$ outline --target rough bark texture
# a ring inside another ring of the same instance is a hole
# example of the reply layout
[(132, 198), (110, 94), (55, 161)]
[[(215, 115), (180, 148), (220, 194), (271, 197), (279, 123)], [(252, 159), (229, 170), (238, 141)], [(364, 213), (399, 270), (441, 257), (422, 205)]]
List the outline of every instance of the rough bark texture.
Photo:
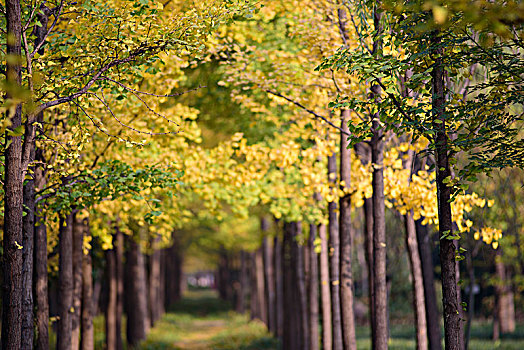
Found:
[(404, 216), (406, 231), (406, 242), (410, 264), (410, 268), (413, 280), (413, 305), (415, 317), (417, 349), (419, 350), (424, 350), (428, 349), (427, 327), (426, 320), (425, 300), (422, 268), (419, 253), (415, 222), (412, 213), (409, 213)]
[(72, 324), (71, 309), (73, 306), (73, 221), (73, 214), (67, 214), (65, 218), (60, 218), (59, 241), (59, 257), (58, 300), (58, 315), (57, 350), (70, 350), (72, 346)]
[[(23, 259), (22, 252), (18, 247), (22, 244), (23, 190), (22, 162), (21, 164), (22, 148), (21, 136), (10, 136), (6, 132), (6, 142), (10, 144), (5, 151), (4, 200), (3, 264), (2, 327), (2, 350), (17, 350), (21, 347), (22, 307), (22, 269)], [(21, 57), (21, 35), (22, 31), (20, 1), (16, 0), (6, 0), (5, 5), (5, 10), (7, 29), (7, 35), (10, 39), (7, 43), (6, 54)], [(6, 68), (7, 81), (14, 86), (19, 86), (21, 82), (21, 68), (18, 60), (8, 60)], [(20, 104), (14, 108), (14, 114), (7, 113), (5, 117), (11, 121), (9, 129), (13, 130), (21, 126), (22, 109)], [(10, 94), (6, 93), (6, 98), (11, 98)]]
[(309, 260), (308, 297), (308, 312), (309, 327), (308, 332), (311, 338), (309, 350), (319, 350), (319, 294), (319, 269), (318, 256), (315, 250), (315, 241), (317, 234), (317, 226), (314, 224), (309, 224), (310, 229), (308, 241), (308, 255), (307, 259)]
[(266, 298), (266, 304), (268, 324), (269, 333), (276, 334), (276, 318), (274, 304), (275, 306), (275, 283), (273, 265), (273, 250), (270, 244), (270, 240), (268, 237), (264, 237), (262, 245), (263, 255), (264, 271), (264, 275)]
[(329, 257), (328, 248), (327, 229), (326, 225), (320, 224), (318, 228), (320, 241), (321, 241), (321, 250), (319, 258), (320, 274), (321, 299), (322, 313), (322, 341), (323, 349), (332, 349), (332, 334), (331, 311), (331, 297), (329, 271)]
[(275, 236), (273, 245), (274, 259), (275, 283), (275, 304), (274, 304), (276, 319), (276, 335), (280, 340), (283, 344), (284, 320), (284, 306), (283, 275), (283, 266), (282, 255), (283, 249), (281, 241), (278, 236)]
[[(435, 61), (431, 75), (432, 95), (432, 111), (434, 124), (433, 126), (436, 131), (435, 139), (436, 149), (436, 172), (439, 225), (439, 237), (452, 235), (452, 220), (450, 199), (451, 193), (451, 188), (447, 186), (444, 180), (451, 175), (448, 154), (448, 138), (445, 120), (445, 94), (444, 71), (442, 59), (443, 50), (440, 46), (440, 34), (436, 31), (431, 34), (431, 42), (433, 46), (432, 56)], [(453, 240), (442, 238), (440, 242), (440, 255), (442, 274), (442, 283), (444, 316), (445, 350), (459, 350), (461, 329), (460, 313), (457, 296), (456, 266), (455, 259), (455, 244)]]
[[(347, 194), (339, 199), (340, 212), (339, 223), (340, 245), (340, 292), (343, 344), (345, 350), (356, 350), (355, 320), (353, 306), (354, 302), (352, 268), (352, 248), (351, 195)], [(340, 180), (344, 182), (344, 186), (340, 186), (342, 190), (350, 188), (351, 176), (351, 153), (347, 136), (341, 133), (340, 142)], [(349, 129), (347, 123), (350, 118), (349, 110), (343, 110), (341, 116), (341, 129), (349, 133)]]
[(141, 341), (145, 339), (148, 329), (147, 293), (145, 265), (144, 257), (138, 245), (133, 238), (126, 235), (127, 247), (126, 253), (125, 276), (125, 284), (126, 296), (125, 305), (127, 317), (127, 329), (126, 327), (127, 342), (131, 348), (137, 347)]
[[(34, 254), (33, 250), (34, 246), (35, 214), (35, 184), (33, 179), (29, 179), (23, 186), (23, 199), (26, 213), (23, 219), (23, 241), (22, 245), (23, 263), (22, 275), (23, 283), (22, 310), (22, 330), (21, 349), (33, 349), (34, 328), (33, 313), (34, 309), (33, 300), (33, 268)], [(34, 148), (30, 159), (34, 159)]]
[[(48, 285), (47, 258), (47, 233), (43, 211), (41, 208), (36, 207), (35, 217), (34, 246), (34, 289), (35, 315), (36, 338), (35, 349), (40, 350), (48, 350), (49, 342), (48, 324), (49, 320)], [(45, 176), (41, 167), (38, 167), (35, 172), (35, 182), (37, 189), (43, 189), (46, 184)], [(42, 156), (41, 151), (37, 151), (36, 156), (38, 160), (42, 160)]]
[(80, 344), (81, 316), (82, 301), (83, 271), (83, 246), (84, 228), (83, 224), (78, 216), (74, 214), (73, 221), (73, 309), (71, 314), (72, 322), (72, 349), (78, 349)]
[[(332, 318), (332, 346), (334, 350), (343, 350), (341, 310), (340, 307), (340, 251), (339, 228), (337, 213), (337, 202), (329, 202), (328, 205), (329, 227), (329, 238), (328, 242), (329, 248), (330, 281), (331, 299), (331, 303), (332, 309), (331, 314)], [(336, 174), (337, 170), (336, 159), (336, 155), (334, 154), (328, 157), (328, 177), (330, 182), (335, 183), (337, 178)]]
[[(94, 315), (93, 292), (92, 265), (91, 251), (89, 251), (87, 255), (83, 255), (82, 268), (82, 303), (81, 326), (81, 350), (94, 350), (94, 334), (93, 321)], [(87, 218), (84, 222), (84, 227), (87, 235), (88, 234), (89, 226)]]
[(429, 350), (441, 350), (442, 348), (441, 342), (440, 315), (437, 304), (437, 299), (434, 278), (434, 266), (432, 256), (432, 245), (431, 238), (428, 231), (428, 227), (421, 224), (421, 220), (416, 220), (416, 228), (417, 238), (419, 245), (419, 255), (421, 259), (421, 264), (423, 276), (426, 315), (429, 346)]

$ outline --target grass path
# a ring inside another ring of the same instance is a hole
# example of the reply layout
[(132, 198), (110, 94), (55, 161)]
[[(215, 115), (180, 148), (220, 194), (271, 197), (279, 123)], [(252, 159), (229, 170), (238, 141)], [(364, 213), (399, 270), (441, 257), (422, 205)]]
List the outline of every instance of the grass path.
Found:
[(162, 317), (151, 331), (146, 341), (141, 348), (148, 349), (207, 350), (205, 349), (230, 350), (236, 349), (243, 350), (261, 350), (278, 349), (278, 342), (268, 334), (265, 326), (257, 321), (251, 321), (244, 315), (240, 315), (231, 311), (229, 305), (218, 299), (214, 291), (194, 291), (186, 293), (182, 300), (178, 303)]

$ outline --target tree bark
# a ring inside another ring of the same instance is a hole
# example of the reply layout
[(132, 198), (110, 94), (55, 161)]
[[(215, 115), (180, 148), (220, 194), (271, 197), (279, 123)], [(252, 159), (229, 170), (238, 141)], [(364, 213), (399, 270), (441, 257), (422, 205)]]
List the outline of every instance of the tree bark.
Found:
[(296, 313), (297, 325), (298, 330), (297, 335), (299, 339), (299, 349), (309, 349), (310, 345), (310, 334), (308, 330), (309, 327), (307, 307), (308, 309), (306, 285), (305, 266), (304, 246), (298, 242), (298, 238), (302, 231), (302, 226), (301, 222), (292, 222), (292, 256), (293, 270), (295, 274), (294, 278), (295, 292)]
[(256, 295), (257, 309), (259, 313), (260, 320), (266, 324), (268, 324), (267, 309), (266, 295), (265, 290), (264, 275), (263, 254), (262, 247), (261, 247), (254, 252), (255, 263), (256, 285)]
[(325, 224), (320, 224), (318, 228), (320, 241), (321, 241), (321, 250), (319, 258), (321, 289), (322, 322), (322, 341), (323, 349), (332, 349), (332, 334), (331, 301), (330, 281), (329, 270), (329, 258), (328, 247), (327, 228)]
[[(22, 308), (22, 330), (21, 349), (33, 349), (34, 328), (33, 313), (34, 309), (33, 298), (33, 269), (34, 251), (35, 211), (35, 186), (34, 179), (28, 179), (23, 187), (23, 197), (26, 215), (23, 218), (23, 241), (22, 246), (23, 264), (22, 273), (23, 285)], [(31, 159), (34, 160), (34, 146), (32, 149)]]
[[(14, 113), (7, 112), (6, 117), (11, 123), (6, 133), (5, 140), (7, 147), (5, 151), (4, 202), (3, 262), (4, 271), (3, 276), (2, 317), (2, 350), (17, 350), (21, 347), (22, 325), (22, 292), (23, 288), (22, 273), (23, 256), (20, 247), (23, 241), (22, 227), (23, 215), (23, 200), (22, 149), (21, 136), (10, 136), (9, 132), (21, 127), (22, 107), (19, 103), (14, 109)], [(21, 67), (19, 61), (21, 54), (21, 35), (22, 31), (20, 1), (16, 0), (5, 0), (5, 10), (7, 30), (7, 55), (16, 57), (16, 59), (7, 60), (6, 73), (7, 81), (14, 87), (21, 86)], [(8, 91), (6, 98), (14, 97)]]
[(160, 261), (160, 250), (156, 249), (155, 246), (159, 241), (159, 237), (157, 237), (151, 241), (151, 246), (152, 252), (150, 256), (149, 263), (149, 297), (151, 326), (153, 326), (160, 317), (161, 312), (159, 308), (158, 300), (160, 299), (160, 268), (161, 270)]
[[(81, 333), (81, 350), (94, 350), (94, 335), (93, 320), (94, 316), (93, 291), (92, 266), (91, 250), (85, 256), (83, 253), (82, 266), (82, 296)], [(87, 236), (89, 233), (89, 223), (86, 218), (84, 221), (84, 228)]]
[[(42, 208), (36, 207), (36, 216), (34, 245), (34, 294), (35, 306), (36, 340), (35, 346), (36, 350), (47, 350), (49, 346), (49, 333), (48, 329), (49, 317), (48, 287), (47, 254), (47, 233), (44, 214)], [(38, 189), (44, 189), (46, 182), (42, 167), (38, 167), (35, 173), (35, 181)], [(37, 152), (38, 160), (42, 159), (40, 152)]]
[(117, 225), (115, 228), (115, 233), (113, 237), (113, 243), (115, 254), (115, 266), (116, 288), (116, 332), (117, 350), (123, 350), (122, 326), (122, 322), (124, 298), (124, 267), (123, 263), (124, 253), (124, 239), (123, 234)]
[(499, 333), (502, 334), (513, 333), (515, 330), (515, 318), (514, 295), (508, 282), (509, 278), (507, 277), (508, 272), (502, 258), (501, 248), (498, 249), (495, 261), (495, 266), (497, 278), (497, 283), (495, 287), (496, 306), (497, 320), (498, 318)]
[(309, 327), (308, 332), (311, 338), (309, 350), (319, 350), (319, 275), (318, 256), (315, 250), (315, 241), (317, 234), (317, 228), (316, 224), (309, 224), (310, 229), (308, 241), (308, 248), (309, 272), (308, 295), (308, 306), (309, 314), (308, 312)]
[(275, 283), (273, 267), (273, 250), (270, 244), (269, 236), (268, 238), (267, 236), (263, 238), (262, 248), (263, 246), (264, 260), (263, 258), (264, 268), (264, 274), (266, 297), (266, 306), (268, 318), (268, 326), (269, 332), (275, 335), (276, 333), (276, 324), (275, 307), (274, 309), (275, 301)]
[(406, 231), (406, 243), (410, 264), (410, 268), (413, 280), (413, 305), (415, 317), (416, 332), (417, 350), (424, 350), (428, 349), (427, 327), (426, 320), (425, 300), (424, 289), (423, 276), (420, 255), (419, 257), (418, 243), (416, 233), (416, 226), (411, 212), (404, 216)]
[[(105, 321), (106, 349), (113, 349), (117, 350), (117, 309), (118, 287), (116, 268), (116, 259), (115, 246), (111, 249), (105, 251), (106, 269), (106, 276), (108, 295), (105, 313)], [(113, 237), (113, 242), (115, 241)]]
[[(125, 271), (125, 284), (126, 296), (125, 305), (127, 317), (127, 327), (126, 332), (128, 345), (132, 348), (136, 348), (142, 340), (146, 338), (149, 323), (147, 305), (147, 288), (144, 256), (141, 251), (139, 246), (132, 237), (125, 236), (127, 243)], [(143, 228), (138, 229), (143, 231)]]
[(78, 349), (80, 345), (81, 317), (82, 299), (83, 273), (83, 249), (84, 227), (79, 217), (75, 214), (73, 217), (73, 250), (72, 254), (73, 264), (73, 308), (71, 313), (72, 325), (72, 332), (71, 336), (72, 340), (72, 349)]
[[(342, 329), (340, 294), (340, 252), (339, 225), (337, 215), (337, 203), (333, 201), (328, 203), (329, 229), (329, 241), (328, 239), (329, 250), (330, 280), (331, 300), (332, 312), (331, 310), (332, 322), (332, 342), (333, 350), (343, 350)], [(336, 171), (337, 173), (336, 155), (334, 154), (328, 157), (328, 178), (331, 183), (336, 183)]]
[(284, 223), (282, 251), (283, 288), (283, 338), (283, 349), (298, 350), (297, 342), (299, 334), (296, 326), (295, 311), (296, 300), (294, 300), (293, 285), (293, 273), (291, 244), (292, 236), (292, 229), (290, 223)]
[(275, 286), (275, 304), (274, 304), (276, 319), (276, 336), (278, 337), (283, 345), (284, 319), (284, 296), (283, 283), (284, 285), (283, 276), (283, 261), (282, 257), (283, 251), (283, 247), (281, 241), (277, 234), (274, 239), (273, 249), (274, 255)]
[(73, 214), (67, 214), (65, 218), (60, 218), (59, 241), (59, 257), (58, 300), (58, 315), (57, 350), (70, 350), (72, 346), (72, 316), (71, 309), (73, 306)]
[(451, 195), (451, 188), (446, 185), (445, 179), (451, 176), (448, 154), (448, 137), (446, 128), (444, 68), (442, 59), (443, 51), (438, 31), (431, 33), (432, 55), (435, 62), (431, 74), (433, 127), (436, 131), (434, 142), (436, 146), (436, 174), (439, 221), (440, 253), (442, 276), (443, 306), (444, 312), (445, 346), (446, 350), (459, 350), (461, 330), (460, 313), (457, 295), (457, 288), (455, 254), (455, 245), (454, 240), (445, 238), (452, 236), (452, 220), (450, 199)]
[[(340, 288), (342, 329), (343, 345), (345, 350), (356, 350), (356, 340), (354, 311), (353, 306), (354, 302), (352, 268), (352, 239), (351, 206), (351, 195), (348, 193), (339, 199), (340, 212), (339, 223), (340, 247)], [(347, 136), (341, 133), (340, 140), (340, 180), (345, 184), (341, 185), (341, 190), (350, 189), (351, 175), (351, 153)], [(349, 110), (342, 110), (341, 117), (341, 129), (349, 133), (348, 122), (350, 118)]]
[(423, 276), (425, 303), (427, 326), (427, 330), (430, 350), (442, 350), (441, 339), (440, 321), (441, 319), (437, 304), (437, 298), (435, 289), (434, 274), (434, 266), (432, 256), (432, 244), (427, 226), (423, 226), (420, 219), (416, 221), (416, 232), (419, 245), (419, 255), (421, 259), (421, 264)]

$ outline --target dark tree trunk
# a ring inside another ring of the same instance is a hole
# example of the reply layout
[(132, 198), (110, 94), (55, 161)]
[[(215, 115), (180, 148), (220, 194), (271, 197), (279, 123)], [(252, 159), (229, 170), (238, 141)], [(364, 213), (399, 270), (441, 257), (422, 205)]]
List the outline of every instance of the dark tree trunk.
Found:
[(59, 241), (59, 257), (58, 300), (58, 315), (57, 350), (70, 350), (72, 346), (72, 319), (70, 310), (73, 306), (73, 214), (67, 214), (65, 218), (60, 218)]
[(256, 286), (256, 295), (257, 309), (259, 313), (259, 319), (267, 325), (268, 323), (267, 310), (267, 306), (265, 289), (264, 276), (263, 253), (261, 246), (260, 248), (256, 250), (254, 254), (255, 262)]
[(251, 252), (248, 254), (249, 258), (249, 276), (250, 284), (249, 282), (250, 288), (250, 320), (257, 319), (261, 319), (260, 312), (260, 308), (259, 310), (260, 304), (257, 302), (259, 301), (257, 283), (257, 278), (256, 265), (255, 252)]
[(412, 213), (409, 213), (404, 216), (406, 231), (406, 243), (410, 264), (410, 268), (413, 280), (413, 305), (415, 317), (416, 332), (417, 350), (424, 350), (428, 349), (427, 327), (426, 320), (425, 300), (422, 268), (419, 253), (415, 222)]
[(122, 326), (122, 322), (124, 298), (124, 267), (123, 263), (124, 253), (124, 238), (122, 233), (118, 227), (115, 227), (115, 234), (113, 237), (113, 243), (115, 254), (115, 261), (116, 293), (116, 314), (115, 318), (116, 326), (116, 332), (117, 350), (123, 350)]
[[(431, 73), (433, 126), (436, 131), (435, 139), (436, 151), (436, 172), (439, 225), (439, 237), (452, 237), (453, 233), (450, 197), (451, 197), (451, 188), (446, 185), (445, 179), (451, 176), (448, 154), (448, 137), (446, 128), (444, 68), (442, 58), (443, 50), (441, 46), (441, 40), (437, 31), (431, 34), (432, 51), (435, 62)], [(444, 312), (445, 346), (446, 350), (460, 350), (461, 329), (460, 312), (458, 303), (455, 255), (456, 251), (454, 239), (440, 238), (440, 255), (442, 275), (443, 304)]]
[(125, 237), (127, 242), (125, 273), (125, 282), (126, 298), (125, 303), (127, 318), (127, 327), (126, 332), (128, 345), (132, 348), (136, 348), (142, 340), (146, 338), (149, 323), (147, 305), (147, 288), (144, 256), (141, 251), (140, 248), (133, 238), (126, 235)]
[(292, 255), (292, 228), (290, 223), (284, 223), (282, 251), (283, 289), (283, 297), (284, 301), (283, 314), (284, 321), (283, 338), (283, 349), (298, 350), (298, 340), (299, 334), (295, 316), (296, 302), (293, 291), (294, 289)]
[(502, 260), (502, 255), (501, 248), (498, 249), (495, 261), (495, 265), (497, 280), (495, 287), (496, 309), (495, 311), (498, 319), (498, 331), (493, 333), (504, 334), (513, 333), (516, 326), (515, 319), (514, 295), (508, 280), (508, 272), (504, 263)]
[(331, 301), (330, 281), (329, 270), (329, 258), (328, 247), (327, 228), (325, 224), (320, 224), (318, 228), (319, 232), (319, 236), (321, 243), (321, 250), (319, 258), (320, 274), (321, 299), (322, 313), (322, 341), (323, 349), (332, 349), (332, 334)]
[(307, 294), (305, 270), (305, 261), (304, 246), (297, 241), (302, 232), (302, 226), (301, 222), (295, 222), (291, 224), (294, 226), (292, 232), (293, 236), (292, 243), (292, 257), (294, 268), (295, 276), (294, 280), (295, 288), (296, 313), (298, 334), (300, 341), (299, 349), (309, 349), (310, 345), (310, 335), (309, 330)]
[(182, 261), (180, 243), (176, 235), (176, 231), (172, 231), (172, 244), (166, 251), (166, 274), (165, 278), (166, 282), (165, 293), (165, 307), (167, 308), (170, 306), (181, 297), (182, 277), (182, 273), (181, 269)]
[(247, 257), (247, 253), (244, 251), (240, 251), (240, 263), (239, 288), (238, 295), (235, 308), (236, 312), (241, 313), (245, 313), (245, 309), (247, 297), (247, 292), (249, 288), (248, 284), (248, 280)]
[[(329, 227), (329, 242), (328, 240), (330, 259), (330, 282), (332, 314), (332, 341), (333, 350), (343, 350), (341, 310), (340, 295), (340, 252), (339, 225), (337, 215), (337, 203), (333, 201), (328, 203)], [(335, 183), (337, 178), (336, 174), (337, 170), (336, 159), (336, 155), (334, 154), (328, 157), (328, 177), (330, 182)]]
[[(89, 251), (87, 255), (83, 255), (82, 264), (82, 301), (81, 328), (81, 350), (94, 350), (94, 330), (93, 326), (94, 310), (92, 267), (91, 251)], [(89, 235), (89, 224), (87, 218), (84, 221), (84, 227), (86, 235)]]
[(267, 236), (263, 238), (263, 245), (264, 260), (263, 258), (264, 266), (264, 277), (266, 289), (266, 304), (268, 319), (268, 328), (270, 332), (274, 335), (276, 334), (276, 324), (275, 307), (274, 309), (275, 301), (275, 283), (273, 267), (273, 250), (270, 244), (269, 236), (268, 238)]
[(80, 344), (81, 317), (82, 299), (83, 273), (83, 248), (84, 226), (80, 219), (77, 215), (73, 215), (73, 251), (72, 255), (73, 263), (73, 309), (71, 313), (72, 323), (72, 349), (78, 349)]
[(118, 292), (116, 266), (116, 253), (113, 246), (113, 249), (105, 251), (106, 269), (106, 274), (105, 272), (107, 287), (107, 291), (108, 295), (107, 299), (107, 303), (105, 311), (105, 321), (106, 349), (113, 349), (117, 350), (118, 345), (117, 344), (117, 304)]
[(280, 340), (283, 345), (284, 327), (284, 302), (285, 304), (284, 296), (283, 263), (283, 246), (277, 234), (274, 239), (273, 249), (274, 255), (275, 287), (275, 299), (274, 310), (276, 317), (276, 335)]
[(440, 315), (437, 304), (437, 298), (435, 289), (434, 274), (434, 266), (432, 258), (432, 244), (428, 230), (428, 227), (421, 224), (421, 220), (416, 220), (416, 228), (417, 238), (419, 245), (419, 255), (421, 259), (421, 264), (423, 276), (425, 303), (427, 326), (427, 330), (430, 350), (441, 350), (442, 348), (441, 342), (440, 319)]
[[(352, 271), (352, 248), (351, 197), (349, 193), (339, 199), (340, 213), (339, 224), (340, 246), (340, 288), (342, 328), (343, 345), (345, 350), (356, 350), (355, 320), (353, 307), (354, 301)], [(350, 189), (351, 175), (351, 153), (347, 136), (341, 133), (340, 142), (340, 180), (345, 183), (340, 190)], [(343, 110), (341, 116), (341, 128), (349, 134), (348, 121), (350, 118), (349, 110)]]
[[(35, 346), (36, 350), (47, 350), (49, 346), (49, 335), (48, 331), (49, 315), (48, 290), (47, 252), (47, 234), (44, 214), (42, 209), (37, 207), (36, 210), (36, 218), (37, 222), (35, 227), (34, 252), (34, 290), (35, 308), (36, 338), (36, 342)], [(40, 167), (36, 172), (36, 181), (39, 190), (45, 187), (45, 178)]]
[[(23, 263), (22, 275), (23, 283), (22, 310), (22, 330), (21, 349), (33, 349), (34, 328), (33, 313), (34, 309), (33, 300), (33, 266), (34, 254), (33, 250), (34, 246), (35, 216), (35, 183), (33, 179), (28, 179), (23, 187), (23, 192), (25, 211), (25, 215), (23, 218), (23, 241), (22, 245)], [(31, 157), (32, 161), (34, 158), (34, 148), (33, 146)]]
[(311, 337), (309, 350), (319, 350), (319, 275), (318, 256), (315, 250), (315, 241), (317, 234), (317, 228), (316, 224), (309, 224), (310, 229), (308, 241), (308, 248), (309, 272), (308, 295), (308, 305), (307, 310), (310, 312), (308, 313), (309, 327), (308, 332)]
[[(14, 109), (14, 113), (7, 112), (6, 117), (11, 123), (5, 137), (6, 145), (9, 145), (5, 151), (4, 202), (3, 262), (2, 331), (2, 350), (17, 350), (21, 347), (22, 325), (22, 292), (23, 288), (22, 273), (23, 256), (22, 251), (18, 248), (23, 240), (22, 228), (23, 214), (23, 195), (22, 150), (21, 136), (10, 136), (9, 132), (21, 126), (22, 107), (19, 103)], [(21, 34), (22, 30), (20, 0), (5, 0), (5, 10), (7, 30), (7, 45), (6, 54), (17, 58), (21, 56)], [(21, 86), (21, 67), (18, 59), (7, 60), (6, 73), (7, 81), (14, 86)], [(8, 93), (5, 98), (13, 97)]]

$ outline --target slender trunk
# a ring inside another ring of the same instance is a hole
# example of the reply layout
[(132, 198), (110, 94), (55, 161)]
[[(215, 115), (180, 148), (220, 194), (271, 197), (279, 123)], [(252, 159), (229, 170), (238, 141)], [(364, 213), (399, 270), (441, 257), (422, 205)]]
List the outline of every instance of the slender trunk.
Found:
[[(46, 350), (49, 346), (49, 329), (48, 331), (49, 315), (48, 288), (47, 253), (47, 233), (44, 214), (42, 208), (36, 207), (36, 216), (34, 245), (34, 290), (35, 310), (36, 342), (35, 346), (36, 350)], [(46, 182), (45, 176), (43, 170), (40, 166), (35, 173), (35, 181), (38, 189), (44, 189)], [(37, 159), (42, 160), (41, 152), (37, 152)]]
[(283, 276), (283, 262), (282, 255), (283, 249), (282, 244), (277, 234), (274, 239), (273, 249), (274, 255), (275, 286), (275, 300), (274, 311), (276, 319), (276, 335), (280, 340), (283, 345), (284, 319), (284, 296), (283, 283), (284, 285)]
[[(10, 136), (10, 132), (20, 127), (22, 118), (22, 106), (18, 103), (11, 114), (10, 110), (6, 114), (6, 120), (10, 120), (11, 124), (6, 132), (5, 141), (8, 146), (4, 152), (5, 162), (4, 189), (4, 221), (3, 244), (3, 268), (2, 325), (2, 350), (17, 350), (21, 347), (22, 325), (22, 290), (23, 286), (22, 273), (23, 256), (22, 251), (18, 248), (23, 240), (22, 228), (23, 214), (23, 181), (21, 160), (22, 156), (22, 147), (21, 136)], [(21, 67), (18, 59), (21, 55), (21, 34), (22, 30), (20, 0), (5, 0), (5, 10), (7, 30), (7, 47), (6, 54), (17, 58), (7, 60), (6, 73), (7, 81), (15, 87), (21, 86)], [(7, 93), (6, 98), (14, 97)]]
[(294, 222), (293, 224), (292, 236), (292, 252), (293, 270), (295, 274), (294, 282), (295, 286), (295, 292), (296, 314), (299, 343), (299, 349), (309, 349), (310, 345), (310, 334), (308, 331), (308, 310), (305, 271), (305, 263), (304, 246), (298, 242), (298, 238), (302, 231), (302, 226), (301, 222)]
[[(439, 34), (436, 30), (431, 36), (431, 41), (434, 47), (433, 52), (435, 62), (431, 73), (432, 79), (432, 102), (433, 126), (436, 131), (435, 139), (436, 151), (436, 169), (439, 227), (439, 237), (452, 237), (452, 220), (450, 199), (451, 195), (451, 188), (444, 182), (451, 174), (448, 153), (448, 139), (446, 127), (444, 70), (442, 57), (443, 51)], [(456, 253), (454, 239), (440, 238), (440, 255), (442, 275), (443, 306), (444, 312), (445, 346), (446, 350), (459, 350), (461, 329), (460, 312), (458, 304), (455, 257)]]
[(406, 243), (410, 264), (410, 268), (413, 280), (413, 305), (415, 317), (416, 332), (417, 350), (424, 350), (428, 349), (427, 329), (426, 318), (425, 301), (423, 277), (421, 264), (421, 260), (419, 255), (418, 244), (416, 233), (416, 225), (412, 213), (409, 213), (404, 216), (406, 231)]
[[(148, 312), (147, 307), (147, 286), (144, 256), (138, 244), (133, 238), (127, 235), (125, 236), (127, 243), (125, 271), (125, 285), (126, 295), (125, 306), (127, 317), (127, 327), (126, 331), (127, 341), (130, 348), (136, 348), (141, 341), (145, 339), (149, 328)], [(143, 228), (138, 229), (143, 231)]]
[(118, 293), (116, 267), (116, 256), (115, 249), (113, 246), (113, 249), (105, 251), (106, 268), (106, 277), (108, 294), (105, 315), (105, 321), (106, 349), (117, 349), (117, 303)]
[(82, 299), (83, 271), (83, 245), (84, 229), (83, 224), (77, 214), (73, 218), (73, 292), (73, 308), (71, 313), (72, 323), (72, 349), (78, 349), (80, 344), (81, 316)]
[(249, 282), (250, 288), (250, 320), (257, 319), (261, 319), (260, 315), (260, 311), (259, 307), (260, 305), (258, 302), (259, 299), (257, 294), (258, 292), (257, 283), (256, 260), (255, 256), (255, 252), (248, 253), (249, 259), (249, 276), (250, 284)]
[(159, 293), (160, 289), (160, 250), (156, 249), (155, 246), (159, 241), (160, 237), (155, 237), (151, 242), (152, 253), (151, 253), (149, 261), (149, 298), (150, 310), (151, 326), (153, 326), (160, 317), (160, 311), (158, 305), (158, 300), (160, 297)]
[(73, 306), (73, 214), (67, 214), (65, 218), (60, 218), (59, 241), (59, 257), (58, 300), (58, 315), (57, 350), (70, 350), (72, 346), (72, 319), (70, 310)]
[[(34, 246), (35, 216), (35, 183), (33, 179), (28, 179), (23, 187), (23, 198), (25, 209), (25, 215), (23, 218), (23, 248), (22, 252), (23, 258), (22, 278), (23, 282), (22, 311), (22, 330), (21, 349), (33, 349), (34, 328), (33, 313), (34, 309), (33, 300), (33, 266), (34, 254), (33, 250)], [(34, 159), (34, 147), (32, 147), (31, 159)]]
[(308, 295), (308, 312), (309, 327), (308, 332), (311, 337), (310, 346), (309, 350), (319, 350), (319, 295), (319, 268), (318, 257), (315, 248), (315, 240), (317, 236), (317, 228), (316, 224), (309, 224), (310, 229), (308, 241), (308, 248), (309, 272)]
[(236, 312), (241, 313), (245, 313), (245, 309), (247, 297), (247, 292), (249, 287), (248, 284), (248, 280), (247, 257), (247, 253), (244, 251), (240, 251), (240, 270), (239, 283), (240, 287), (239, 288), (239, 292), (236, 305)]
[(158, 300), (156, 301), (158, 310), (159, 310), (160, 318), (165, 312), (165, 289), (166, 281), (165, 283), (166, 271), (165, 273), (166, 267), (166, 255), (167, 251), (166, 249), (162, 249), (161, 251), (160, 249), (160, 271), (158, 291)]
[(427, 226), (421, 224), (421, 220), (416, 220), (416, 231), (419, 248), (419, 255), (421, 259), (421, 264), (423, 275), (427, 329), (430, 350), (442, 350), (441, 339), (440, 321), (441, 319), (437, 304), (437, 299), (434, 278), (434, 266), (432, 256), (432, 244)]
[[(351, 203), (351, 195), (348, 193), (339, 199), (340, 213), (339, 224), (340, 246), (340, 292), (343, 344), (345, 350), (356, 350), (355, 320), (353, 306), (354, 302), (351, 252), (352, 242)], [(340, 180), (344, 183), (340, 190), (350, 189), (351, 177), (351, 151), (349, 147), (348, 137), (341, 133), (340, 144)], [(341, 129), (349, 133), (348, 122), (350, 118), (349, 110), (343, 110), (341, 116)]]
[(123, 263), (124, 253), (124, 238), (122, 233), (118, 227), (115, 227), (115, 233), (113, 237), (113, 243), (115, 254), (115, 267), (116, 289), (116, 314), (115, 318), (116, 330), (116, 338), (117, 346), (116, 350), (123, 350), (122, 326), (122, 322), (124, 298), (124, 267)]
[[(94, 315), (93, 290), (92, 267), (91, 251), (84, 255), (83, 253), (82, 266), (82, 296), (81, 333), (81, 350), (94, 350), (94, 334), (93, 321)], [(86, 235), (89, 235), (89, 223), (86, 218), (84, 221), (84, 227)]]
[(260, 248), (255, 251), (255, 263), (256, 285), (257, 309), (259, 313), (260, 319), (263, 322), (267, 325), (268, 324), (267, 309), (267, 305), (265, 295), (266, 295), (265, 290), (264, 276), (263, 253), (262, 248)]
[(284, 324), (283, 333), (283, 349), (297, 350), (296, 346), (298, 334), (294, 317), (294, 310), (295, 300), (293, 300), (293, 273), (292, 275), (291, 244), (292, 236), (290, 223), (284, 223), (284, 229), (282, 249), (282, 259), (283, 281), (283, 326)]
[(275, 283), (273, 267), (273, 250), (270, 244), (269, 238), (267, 236), (263, 238), (263, 247), (264, 257), (263, 261), (264, 265), (264, 277), (266, 289), (266, 306), (268, 318), (268, 328), (270, 332), (274, 335), (276, 334), (276, 324), (275, 307), (274, 309), (275, 301)]
[(499, 333), (502, 334), (513, 333), (515, 330), (515, 318), (514, 295), (508, 282), (507, 270), (502, 259), (501, 249), (498, 249), (495, 264), (497, 279), (497, 283), (495, 288), (496, 300), (497, 300), (496, 304), (497, 308), (496, 310), (499, 327)]
[[(329, 249), (330, 281), (332, 316), (332, 342), (333, 350), (343, 350), (341, 310), (340, 306), (340, 252), (339, 229), (339, 225), (337, 215), (337, 203), (333, 201), (328, 203), (329, 223)], [(334, 154), (328, 157), (328, 177), (330, 182), (335, 183), (337, 178), (336, 173), (337, 169), (336, 159), (336, 155)]]
[(322, 341), (323, 349), (332, 349), (332, 334), (331, 299), (329, 269), (329, 256), (328, 249), (327, 228), (325, 224), (320, 224), (318, 228), (321, 245), (321, 250), (319, 258), (320, 276), (322, 315)]

